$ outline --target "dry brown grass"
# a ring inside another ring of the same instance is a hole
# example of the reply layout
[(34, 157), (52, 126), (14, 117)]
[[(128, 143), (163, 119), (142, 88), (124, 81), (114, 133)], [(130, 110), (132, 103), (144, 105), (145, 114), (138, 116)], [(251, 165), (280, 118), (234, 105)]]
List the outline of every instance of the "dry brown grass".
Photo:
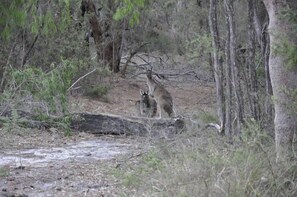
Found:
[(263, 131), (257, 130), (257, 126), (252, 125), (247, 129), (249, 134), (244, 139), (235, 141), (232, 145), (225, 139), (213, 134), (211, 130), (206, 130), (202, 133), (195, 132), (184, 134), (173, 141), (162, 140), (154, 142), (151, 149), (136, 159), (129, 160), (119, 168), (111, 169), (111, 174), (121, 181), (121, 185), (122, 196), (208, 196), (212, 197), (231, 196), (296, 196), (297, 192), (297, 161), (295, 160), (286, 163), (276, 164), (275, 160), (273, 139), (265, 135)]

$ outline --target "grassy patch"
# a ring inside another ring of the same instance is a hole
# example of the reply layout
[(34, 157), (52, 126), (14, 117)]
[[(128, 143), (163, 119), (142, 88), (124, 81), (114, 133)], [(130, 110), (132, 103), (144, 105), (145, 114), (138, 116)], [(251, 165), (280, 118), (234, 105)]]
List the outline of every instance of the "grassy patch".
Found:
[(106, 102), (109, 100), (107, 99), (106, 95), (109, 89), (109, 87), (104, 85), (98, 85), (91, 87), (87, 88), (86, 92), (85, 93), (86, 96), (93, 98), (102, 100)]
[(8, 169), (4, 167), (1, 167), (0, 165), (0, 177), (8, 177), (9, 175), (10, 174), (9, 169)]
[(212, 130), (206, 130), (200, 137), (186, 136), (182, 136), (178, 139), (174, 141), (163, 141), (157, 144), (154, 144), (154, 148), (137, 159), (118, 169), (118, 174), (117, 178), (123, 185), (124, 196), (132, 195), (137, 196), (224, 196), (295, 196), (297, 193), (297, 161), (292, 160), (285, 163), (279, 164), (275, 163), (275, 156), (273, 139), (267, 135), (253, 122), (247, 126), (242, 139), (235, 139), (234, 143), (230, 144), (227, 139), (219, 136), (215, 136), (211, 134)]
[(201, 112), (200, 119), (205, 123), (213, 123), (217, 122), (217, 120), (216, 116), (208, 112), (203, 112), (202, 114)]

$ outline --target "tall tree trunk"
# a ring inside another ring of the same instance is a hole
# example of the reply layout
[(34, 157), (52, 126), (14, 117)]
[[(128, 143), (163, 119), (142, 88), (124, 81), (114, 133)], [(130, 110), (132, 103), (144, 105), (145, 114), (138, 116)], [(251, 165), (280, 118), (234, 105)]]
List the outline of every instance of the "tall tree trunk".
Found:
[(256, 35), (256, 40), (261, 47), (261, 55), (263, 62), (262, 60), (265, 70), (265, 104), (264, 108), (265, 108), (264, 112), (268, 122), (272, 122), (273, 113), (272, 96), (273, 95), (271, 81), (270, 76), (269, 65), (270, 43), (270, 41), (267, 29), (269, 20), (267, 11), (263, 2), (255, 2), (254, 11), (254, 23)]
[(220, 47), (219, 34), (217, 24), (217, 0), (210, 0), (209, 17), (209, 25), (212, 38), (213, 58), (214, 73), (216, 85), (217, 106), (219, 120), (220, 122), (220, 129), (222, 134), (224, 133), (225, 117), (224, 102), (223, 81), (223, 69), (222, 64), (220, 60), (221, 51)]
[(272, 122), (273, 116), (273, 110), (272, 99), (273, 93), (270, 75), (269, 63), (270, 45), (270, 38), (267, 31), (268, 24), (265, 28), (265, 30), (263, 33), (263, 38), (262, 43), (263, 51), (262, 53), (264, 57), (265, 76), (265, 91), (266, 93), (265, 98), (265, 112), (267, 115), (267, 119)]
[[(232, 78), (231, 70), (230, 51), (230, 32), (229, 27), (227, 31), (227, 36), (226, 40), (225, 49), (226, 62), (225, 69), (226, 87), (225, 100), (225, 121), (226, 119), (225, 126), (225, 133), (230, 139), (233, 135), (232, 126), (232, 85), (231, 76)], [(226, 16), (226, 23), (228, 27), (229, 22)]]
[(256, 74), (255, 52), (256, 45), (255, 44), (255, 37), (254, 16), (254, 7), (255, 1), (253, 0), (247, 0), (248, 8), (248, 55), (247, 62), (249, 73), (249, 77), (248, 94), (250, 102), (249, 101), (250, 106), (250, 110), (254, 119), (258, 121), (260, 118), (260, 109), (258, 101), (259, 100), (257, 95), (258, 89), (258, 84)]
[(236, 64), (236, 39), (235, 26), (234, 13), (233, 4), (233, 0), (224, 0), (226, 15), (227, 13), (227, 18), (228, 28), (230, 32), (230, 42), (229, 46), (230, 54), (230, 61), (232, 78), (232, 82), (233, 84), (236, 101), (236, 110), (237, 119), (236, 134), (239, 134), (241, 131), (241, 125), (243, 121), (244, 107), (243, 108), (242, 94), (239, 77), (239, 73), (238, 64)]
[[(297, 13), (297, 2), (293, 0), (282, 1), (278, 0), (263, 0), (267, 9), (270, 21), (268, 29), (270, 34), (271, 51), (269, 61), (271, 81), (274, 95), (275, 117), (274, 121), (275, 127), (275, 137), (277, 161), (283, 161), (289, 159), (293, 154), (294, 147), (297, 144), (293, 144), (293, 137), (297, 130), (297, 121), (296, 102), (296, 93), (294, 94), (297, 90), (297, 67), (296, 62), (290, 62), (290, 56), (296, 55), (296, 49), (293, 51), (289, 51), (288, 45), (295, 47), (297, 43), (296, 30), (296, 22), (294, 24), (284, 17), (283, 13), (290, 14)], [(287, 49), (287, 52), (283, 51)]]

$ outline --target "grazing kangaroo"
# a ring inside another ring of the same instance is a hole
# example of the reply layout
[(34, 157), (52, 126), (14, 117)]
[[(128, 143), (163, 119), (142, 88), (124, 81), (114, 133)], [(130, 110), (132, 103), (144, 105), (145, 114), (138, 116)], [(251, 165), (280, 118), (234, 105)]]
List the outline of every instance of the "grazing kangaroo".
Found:
[(148, 70), (147, 73), (147, 84), (149, 88), (149, 94), (153, 96), (157, 103), (157, 104), (159, 111), (159, 118), (160, 118), (164, 117), (165, 111), (169, 117), (174, 117), (173, 104), (172, 98), (169, 92), (159, 83), (153, 79), (152, 74), (152, 70)]
[(157, 104), (155, 100), (149, 96), (148, 91), (146, 91), (140, 90), (141, 100), (136, 101), (135, 105), (139, 116), (146, 117), (154, 117), (156, 115), (157, 109)]

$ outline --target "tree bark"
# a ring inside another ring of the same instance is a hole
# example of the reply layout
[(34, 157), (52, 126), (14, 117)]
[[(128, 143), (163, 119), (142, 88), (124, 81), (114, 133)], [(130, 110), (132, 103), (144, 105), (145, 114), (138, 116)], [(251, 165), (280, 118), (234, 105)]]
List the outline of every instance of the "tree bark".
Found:
[(295, 24), (293, 22), (289, 22), (283, 15), (284, 11), (287, 13), (297, 13), (297, 2), (293, 0), (282, 1), (278, 0), (263, 0), (264, 3), (268, 12), (270, 22), (268, 28), (270, 36), (271, 51), (269, 59), (270, 74), (274, 96), (275, 117), (274, 121), (275, 127), (276, 157), (278, 162), (290, 159), (293, 155), (294, 148), (296, 148), (296, 144), (293, 144), (293, 139), (297, 129), (297, 119), (296, 104), (296, 95), (293, 94), (297, 89), (297, 65), (291, 65), (289, 69), (288, 65), (290, 60), (287, 53), (281, 51), (278, 49), (287, 49), (284, 44), (287, 43), (296, 47), (297, 42)]
[[(185, 124), (185, 120), (180, 118), (176, 119), (158, 119), (139, 117), (127, 117), (111, 115), (103, 114), (96, 114), (80, 113), (70, 114), (63, 117), (58, 117), (54, 118), (50, 121), (40, 121), (36, 120), (35, 116), (29, 113), (22, 111), (17, 111), (17, 112), (19, 118), (17, 122), (19, 126), (30, 128), (47, 129), (53, 127), (59, 127), (59, 122), (66, 118), (70, 120), (70, 127), (73, 131), (86, 132), (94, 134), (107, 135), (130, 135), (143, 136), (160, 137), (164, 137), (168, 138), (173, 137), (177, 134), (184, 132), (187, 129)], [(7, 111), (0, 116), (10, 119), (14, 118), (13, 117), (12, 111)]]
[[(230, 30), (231, 29), (227, 28), (227, 34), (225, 48), (226, 63), (225, 68), (225, 76), (226, 84), (225, 103), (225, 111), (226, 109), (225, 116), (225, 121), (226, 119), (225, 126), (225, 133), (230, 139), (233, 135), (232, 124), (232, 83), (231, 79), (232, 75), (231, 70), (230, 51)], [(229, 27), (229, 21), (227, 13), (226, 14), (226, 26)]]
[(223, 84), (223, 71), (222, 64), (220, 60), (221, 50), (219, 38), (219, 34), (217, 24), (217, 0), (211, 0), (210, 2), (209, 15), (209, 25), (212, 39), (213, 57), (214, 74), (215, 78), (216, 86), (216, 91), (218, 116), (220, 124), (220, 129), (222, 134), (224, 134), (225, 122), (224, 99)]
[(239, 71), (238, 64), (236, 64), (236, 39), (235, 26), (234, 13), (233, 4), (233, 0), (224, 0), (226, 15), (227, 13), (228, 27), (228, 28), (230, 32), (230, 42), (229, 46), (230, 54), (230, 61), (232, 78), (232, 82), (235, 92), (234, 90), (236, 101), (236, 110), (237, 119), (236, 134), (240, 134), (241, 130), (241, 124), (243, 123), (243, 119), (244, 109), (242, 98), (242, 94), (239, 77)]
[(101, 114), (89, 114), (81, 113), (79, 114), (71, 114), (72, 118), (71, 127), (76, 130), (88, 132), (94, 134), (102, 134), (125, 135), (150, 136), (161, 137), (169, 137), (175, 134), (181, 133), (186, 130), (185, 122), (181, 119), (156, 119), (148, 118), (128, 117), (116, 116)]
[(267, 116), (268, 121), (272, 122), (273, 116), (274, 115), (273, 110), (272, 99), (273, 93), (271, 81), (269, 65), (270, 46), (270, 38), (267, 31), (267, 25), (263, 34), (263, 39), (262, 43), (263, 51), (262, 53), (264, 57), (265, 76), (265, 93), (266, 91), (265, 100), (265, 111), (268, 117)]
[[(229, 48), (230, 40), (230, 31), (227, 31), (227, 39), (225, 48), (226, 60), (226, 66), (225, 70), (226, 76), (226, 91), (225, 100), (226, 116), (225, 130), (225, 134), (231, 138), (233, 134), (232, 125), (232, 83), (231, 78), (232, 76), (231, 71), (230, 52), (230, 46)], [(227, 20), (226, 22), (228, 23)]]
[(248, 8), (248, 55), (247, 62), (249, 73), (249, 77), (248, 94), (250, 102), (249, 101), (250, 106), (250, 110), (254, 119), (257, 121), (260, 119), (260, 109), (258, 100), (258, 83), (256, 75), (255, 51), (256, 46), (255, 41), (255, 36), (254, 15), (254, 11), (255, 1), (253, 0), (247, 0)]
[(266, 9), (264, 3), (260, 1), (261, 2), (255, 2), (254, 11), (254, 23), (256, 36), (256, 40), (261, 47), (261, 56), (265, 71), (265, 103), (264, 110), (267, 122), (271, 123), (273, 118), (273, 114), (272, 95), (273, 95), (271, 81), (270, 77), (269, 64), (270, 44), (270, 40), (267, 29), (269, 21), (268, 14)]

